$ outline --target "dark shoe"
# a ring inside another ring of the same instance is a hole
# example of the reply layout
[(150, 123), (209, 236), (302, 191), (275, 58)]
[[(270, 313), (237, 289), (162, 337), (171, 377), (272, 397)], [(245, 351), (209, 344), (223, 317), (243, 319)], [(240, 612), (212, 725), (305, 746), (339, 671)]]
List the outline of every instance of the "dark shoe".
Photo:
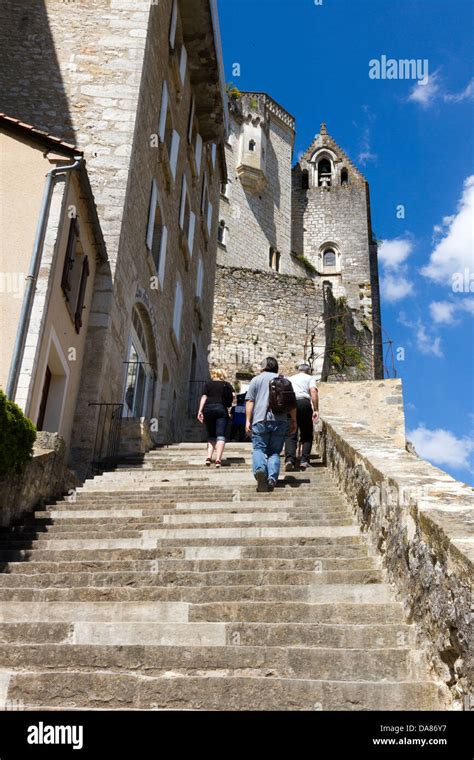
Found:
[(272, 492), (276, 486), (276, 482), (274, 478), (269, 478), (267, 482), (268, 490), (270, 492)]
[(288, 472), (292, 472), (295, 470), (295, 466), (293, 462), (290, 460), (286, 462), (285, 467), (285, 471)]
[(256, 470), (255, 477), (257, 481), (257, 487), (256, 491), (260, 493), (261, 492), (268, 492), (268, 486), (266, 473), (262, 470)]
[(309, 464), (308, 462), (303, 460), (303, 461), (300, 462), (300, 469), (304, 471), (308, 468)]

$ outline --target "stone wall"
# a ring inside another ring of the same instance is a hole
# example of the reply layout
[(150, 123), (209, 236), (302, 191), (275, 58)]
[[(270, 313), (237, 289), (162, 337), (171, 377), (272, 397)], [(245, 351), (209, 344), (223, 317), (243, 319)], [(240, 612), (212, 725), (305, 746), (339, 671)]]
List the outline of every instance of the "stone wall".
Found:
[(474, 564), (472, 517), (474, 506), (474, 491), (418, 457), (405, 451), (358, 424), (341, 419), (324, 420), (319, 440), (320, 450), (340, 487), (351, 501), (362, 528), (370, 534), (375, 549), (382, 559), (387, 575), (404, 607), (407, 618), (417, 626), (419, 642), (438, 677), (442, 678), (450, 688), (456, 704), (468, 707), (473, 688), (471, 607)]
[(381, 381), (331, 383), (325, 382), (318, 384), (321, 416), (330, 421), (341, 417), (350, 421), (353, 425), (362, 426), (381, 437), (388, 438), (396, 446), (401, 449), (405, 449), (406, 442), (405, 435), (405, 422), (402, 381), (398, 379), (388, 379)]
[(66, 449), (63, 439), (56, 434), (38, 432), (32, 459), (28, 463), (25, 469), (20, 475), (12, 474), (0, 481), (0, 527), (7, 527), (39, 505), (62, 496), (69, 490), (82, 485), (66, 467)]
[(280, 362), (280, 370), (286, 374), (294, 374), (296, 366), (304, 359), (309, 351), (307, 325), (322, 324), (317, 341), (324, 351), (324, 327), (319, 316), (323, 313), (322, 292), (312, 281), (287, 275), (234, 268), (226, 268), (217, 266), (211, 357), (211, 365), (224, 368), (229, 379), (235, 379), (237, 373), (247, 373), (250, 377), (259, 372), (261, 360), (268, 355), (274, 355)]
[(254, 374), (259, 371), (260, 361), (267, 355), (275, 355), (281, 362), (281, 370), (286, 374), (294, 374), (296, 365), (309, 359), (317, 379), (357, 380), (373, 377), (372, 337), (367, 328), (358, 330), (354, 322), (352, 310), (344, 306), (344, 328), (348, 345), (356, 347), (361, 368), (346, 367), (336, 377), (331, 368), (329, 349), (334, 347), (333, 336), (337, 306), (330, 285), (318, 278), (311, 279), (256, 270), (217, 266), (216, 276), (211, 359), (212, 366), (223, 366), (231, 377), (243, 372)]

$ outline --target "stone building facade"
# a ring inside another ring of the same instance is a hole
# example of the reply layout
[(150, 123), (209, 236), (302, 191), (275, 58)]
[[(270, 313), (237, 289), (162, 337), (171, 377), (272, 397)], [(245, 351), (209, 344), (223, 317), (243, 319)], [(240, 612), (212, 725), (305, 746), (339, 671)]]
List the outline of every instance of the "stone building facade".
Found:
[[(371, 226), (368, 182), (328, 133), (324, 124), (312, 144), (292, 169), (292, 156), (295, 133), (295, 119), (269, 96), (261, 93), (234, 93), (230, 97), (230, 131), (226, 147), (229, 182), (221, 188), (215, 312), (211, 362), (223, 364), (231, 379), (258, 369), (259, 361), (244, 367), (237, 357), (254, 353), (256, 333), (263, 328), (266, 346), (281, 357), (281, 365), (290, 371), (304, 359), (310, 361), (317, 376), (323, 379), (366, 379), (383, 377), (377, 250)], [(225, 352), (223, 345), (224, 335), (229, 347)]]
[(163, 0), (159, 4), (140, 0), (131, 4), (122, 0), (80, 0), (68, 4), (60, 0), (34, 0), (26, 5), (18, 0), (7, 0), (2, 9), (3, 20), (0, 43), (5, 59), (0, 68), (0, 110), (75, 144), (85, 156), (107, 249), (108, 263), (97, 269), (97, 283), (71, 445), (71, 463), (82, 472), (89, 461), (100, 421), (108, 403), (114, 415), (123, 403), (123, 430), (131, 420), (146, 416), (158, 441), (178, 439), (183, 428), (193, 379), (207, 374), (207, 351), (210, 340), (220, 183), (226, 178), (223, 148), (227, 114), (216, 0)]

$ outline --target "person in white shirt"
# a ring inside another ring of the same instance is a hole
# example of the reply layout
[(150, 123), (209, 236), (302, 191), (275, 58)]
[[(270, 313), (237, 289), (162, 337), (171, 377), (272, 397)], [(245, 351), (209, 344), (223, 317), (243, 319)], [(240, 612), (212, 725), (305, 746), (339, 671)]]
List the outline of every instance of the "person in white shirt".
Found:
[(297, 420), (298, 430), (288, 437), (285, 444), (285, 471), (290, 472), (295, 470), (296, 464), (297, 438), (299, 429), (302, 448), (302, 453), (300, 463), (300, 469), (304, 470), (308, 467), (313, 441), (313, 423), (319, 419), (319, 397), (315, 378), (311, 376), (311, 369), (308, 364), (304, 363), (299, 366), (297, 374), (289, 378), (295, 392), (297, 404)]

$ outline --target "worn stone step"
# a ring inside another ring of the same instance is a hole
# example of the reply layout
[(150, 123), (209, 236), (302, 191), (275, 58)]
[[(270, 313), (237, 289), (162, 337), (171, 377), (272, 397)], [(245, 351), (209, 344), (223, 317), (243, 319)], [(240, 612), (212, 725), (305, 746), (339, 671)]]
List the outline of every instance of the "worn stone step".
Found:
[(189, 604), (185, 603), (147, 602), (124, 602), (120, 603), (86, 602), (77, 603), (69, 602), (54, 603), (43, 602), (24, 604), (16, 602), (4, 602), (0, 607), (0, 623), (45, 622), (51, 623), (55, 622), (68, 623), (74, 621), (103, 622), (122, 622), (129, 621), (152, 622), (160, 621), (181, 623), (188, 622)]
[(211, 572), (191, 571), (153, 571), (139, 572), (135, 571), (125, 572), (74, 572), (53, 574), (44, 572), (36, 573), (0, 573), (0, 588), (46, 588), (61, 587), (72, 588), (76, 587), (127, 586), (141, 587), (150, 586), (231, 586), (236, 585), (240, 586), (251, 585), (261, 586), (307, 585), (322, 583), (379, 583), (382, 579), (381, 572), (374, 568), (358, 570), (325, 571), (319, 566), (313, 571), (294, 570), (275, 571), (271, 570), (215, 570)]
[(126, 675), (98, 671), (76, 672), (72, 669), (64, 672), (39, 673), (32, 671), (12, 672), (9, 681), (7, 695), (8, 700), (20, 700), (27, 706), (83, 707), (107, 709), (139, 709), (266, 710), (424, 710), (443, 709), (446, 705), (445, 693), (439, 685), (431, 682), (393, 681), (375, 682), (353, 681), (322, 681), (307, 679), (289, 679), (244, 677), (178, 676), (147, 677), (140, 674)]
[(10, 562), (3, 572), (7, 573), (27, 575), (41, 573), (47, 574), (93, 572), (136, 572), (140, 573), (177, 572), (252, 571), (256, 572), (273, 571), (305, 571), (314, 572), (343, 571), (349, 573), (356, 570), (367, 571), (377, 569), (373, 558), (354, 559), (315, 559), (311, 558), (289, 559), (270, 558), (258, 559), (225, 559), (131, 560), (105, 560), (42, 562), (31, 559), (23, 562)]
[[(310, 586), (293, 585), (279, 586), (237, 586), (144, 586), (140, 587), (128, 586), (73, 587), (69, 588), (54, 587), (44, 588), (38, 587), (0, 588), (0, 601), (5, 602), (144, 602), (180, 602), (199, 605), (210, 605), (213, 614), (219, 615), (227, 603), (237, 604), (246, 603), (271, 605), (266, 607), (269, 622), (280, 620), (270, 616), (280, 614), (280, 603), (303, 604), (311, 605), (320, 604), (336, 607), (349, 603), (357, 605), (365, 604), (388, 605), (391, 601), (391, 595), (387, 594), (383, 584), (320, 584)], [(402, 609), (397, 603), (393, 602), (397, 616), (396, 620), (402, 620)], [(386, 622), (394, 622), (393, 618), (388, 618)], [(371, 622), (366, 619), (358, 622)], [(254, 620), (242, 617), (242, 620)], [(385, 621), (382, 614), (380, 621)]]
[(187, 516), (192, 518), (208, 516), (215, 520), (219, 515), (236, 514), (244, 515), (248, 518), (255, 514), (261, 516), (278, 515), (283, 517), (276, 519), (302, 519), (306, 517), (320, 517), (325, 518), (351, 515), (351, 511), (344, 507), (333, 507), (329, 505), (297, 505), (286, 502), (274, 502), (271, 506), (265, 505), (229, 501), (224, 503), (204, 504), (198, 511), (193, 504), (171, 506), (167, 507), (153, 506), (134, 508), (82, 509), (82, 505), (73, 509), (50, 509), (46, 511), (38, 511), (23, 521), (21, 525), (15, 526), (9, 530), (13, 532), (22, 528), (52, 523), (51, 521), (62, 521), (71, 520), (84, 522), (89, 521), (101, 521), (114, 519), (114, 523), (137, 519), (154, 519), (175, 517), (181, 520)]
[(58, 521), (51, 524), (45, 523), (38, 526), (25, 526), (23, 530), (12, 533), (15, 538), (23, 538), (27, 540), (45, 540), (49, 537), (74, 538), (115, 537), (120, 538), (139, 536), (145, 531), (152, 531), (171, 526), (177, 526), (182, 529), (207, 528), (247, 527), (249, 523), (253, 527), (278, 527), (282, 525), (307, 527), (316, 526), (335, 526), (356, 525), (355, 519), (350, 516), (343, 515), (324, 518), (319, 516), (289, 517), (284, 513), (272, 515), (267, 519), (267, 515), (263, 514), (260, 518), (246, 519), (245, 515), (237, 515), (222, 516), (221, 520), (219, 515), (190, 515), (188, 520), (186, 515), (169, 516), (177, 518), (168, 520), (162, 517), (130, 519), (123, 521), (117, 521), (113, 519), (85, 521), (76, 520)]
[(61, 644), (140, 645), (146, 643), (155, 646), (205, 646), (229, 644), (234, 646), (269, 647), (323, 647), (367, 650), (416, 646), (416, 632), (414, 627), (403, 623), (393, 624), (352, 625), (320, 623), (314, 624), (286, 623), (178, 623), (132, 622), (128, 621), (114, 622), (20, 622), (0, 623), (0, 644), (37, 644), (50, 643)]
[(320, 546), (333, 547), (335, 552), (348, 547), (367, 550), (366, 539), (361, 534), (356, 536), (321, 536), (300, 538), (292, 536), (288, 537), (245, 537), (233, 536), (205, 537), (173, 538), (148, 539), (143, 538), (123, 539), (107, 539), (76, 541), (67, 540), (47, 541), (17, 539), (6, 542), (0, 542), (0, 550), (13, 551), (17, 550), (66, 552), (68, 556), (75, 551), (82, 552), (87, 551), (95, 553), (101, 551), (152, 551), (171, 549), (182, 549), (190, 547), (197, 549), (208, 547), (213, 549), (217, 547), (248, 549), (256, 547), (286, 547), (290, 549), (301, 547), (308, 548), (316, 548)]
[[(420, 680), (421, 668), (416, 656), (407, 648), (395, 648), (374, 650), (291, 647), (237, 646), (211, 643), (189, 645), (174, 643), (170, 646), (154, 644), (149, 640), (127, 644), (128, 631), (121, 636), (119, 630), (107, 631), (108, 640), (96, 636), (95, 629), (85, 630), (82, 625), (79, 631), (74, 632), (72, 644), (12, 645), (0, 645), (0, 667), (8, 669), (23, 668), (40, 671), (68, 669), (73, 662), (75, 672), (90, 669), (120, 672), (133, 670), (148, 676), (159, 676), (171, 671), (176, 675), (201, 675), (240, 676), (292, 678), (315, 678), (319, 680), (346, 681), (358, 680), (375, 681), (380, 679), (393, 681)], [(87, 643), (91, 635), (94, 644)], [(114, 641), (115, 636), (119, 638), (118, 645)]]
[(62, 551), (35, 549), (8, 549), (0, 552), (0, 563), (32, 561), (50, 562), (71, 561), (101, 561), (152, 560), (166, 558), (193, 560), (215, 560), (249, 558), (271, 558), (294, 559), (302, 558), (363, 559), (369, 557), (368, 548), (365, 544), (343, 544), (334, 542), (330, 544), (317, 543), (307, 546), (274, 544), (270, 546), (254, 545), (241, 546), (237, 544), (225, 545), (216, 544), (195, 546), (191, 545), (177, 546), (170, 543), (169, 548), (139, 549), (129, 549)]

